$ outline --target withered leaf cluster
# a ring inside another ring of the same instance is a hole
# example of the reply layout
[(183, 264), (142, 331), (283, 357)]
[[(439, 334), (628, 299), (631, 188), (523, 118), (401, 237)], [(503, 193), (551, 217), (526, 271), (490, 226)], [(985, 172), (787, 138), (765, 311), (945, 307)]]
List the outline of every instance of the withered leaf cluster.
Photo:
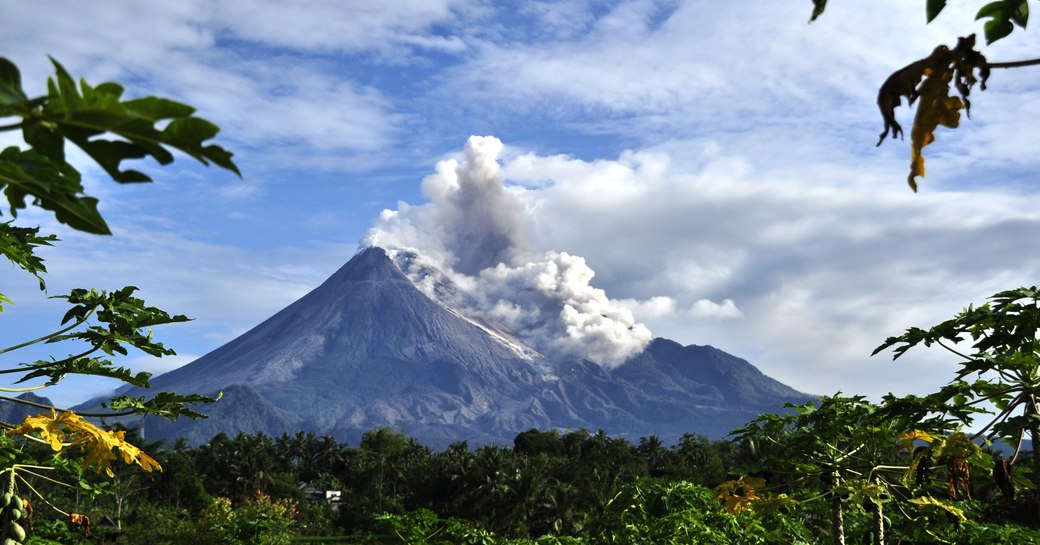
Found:
[[(923, 148), (935, 140), (934, 132), (940, 125), (955, 129), (959, 124), (961, 108), (970, 116), (970, 91), (977, 82), (984, 91), (990, 69), (984, 56), (975, 49), (976, 40), (973, 34), (960, 39), (952, 49), (944, 45), (937, 46), (929, 56), (905, 66), (888, 77), (879, 89), (877, 101), (884, 123), (884, 130), (880, 135), (877, 145), (881, 144), (890, 132), (893, 137), (902, 136), (903, 130), (895, 117), (895, 108), (901, 104), (904, 96), (910, 106), (919, 100), (911, 134), (911, 163), (908, 183), (913, 191), (917, 191), (916, 178), (925, 176)], [(955, 88), (958, 96), (951, 96), (951, 87)]]

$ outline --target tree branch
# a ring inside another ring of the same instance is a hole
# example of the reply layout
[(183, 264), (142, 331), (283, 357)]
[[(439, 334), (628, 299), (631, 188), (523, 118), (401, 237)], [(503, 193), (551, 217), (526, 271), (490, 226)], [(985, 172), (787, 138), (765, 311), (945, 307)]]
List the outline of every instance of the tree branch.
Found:
[[(74, 412), (68, 409), (63, 409), (48, 405), (34, 402), (22, 399), (4, 396), (0, 396), (0, 400), (13, 402), (42, 409), (50, 410), (54, 410), (58, 412)], [(140, 414), (133, 411), (125, 411), (123, 412), (95, 413), (75, 412), (77, 415), (87, 417), (95, 417), (100, 418), (126, 416)]]
[(1040, 65), (1040, 58), (1027, 60), (1007, 62), (987, 62), (986, 65), (990, 68), (1012, 68), (1037, 65)]

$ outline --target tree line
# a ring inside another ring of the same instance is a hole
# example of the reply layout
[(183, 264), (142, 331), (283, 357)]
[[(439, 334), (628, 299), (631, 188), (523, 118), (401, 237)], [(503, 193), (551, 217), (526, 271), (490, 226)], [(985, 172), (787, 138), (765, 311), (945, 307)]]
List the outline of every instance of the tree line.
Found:
[[(28, 478), (26, 484), (54, 504), (72, 506), (94, 523), (92, 536), (70, 524), (39, 501), (30, 543), (86, 543), (119, 533), (122, 544), (335, 542), (374, 543), (832, 543), (838, 536), (832, 507), (843, 506), (840, 537), (857, 543), (884, 542), (884, 531), (891, 543), (1008, 543), (1039, 538), (1029, 493), (1011, 494), (987, 473), (1006, 458), (1006, 452), (970, 444), (965, 461), (975, 473), (952, 498), (946, 494), (951, 478), (945, 468), (956, 454), (954, 437), (925, 455), (930, 445), (918, 438), (913, 448), (871, 418), (881, 408), (858, 397), (829, 396), (781, 415), (764, 415), (729, 440), (713, 440), (689, 433), (670, 446), (654, 435), (632, 441), (586, 430), (531, 430), (518, 434), (511, 445), (470, 446), (462, 440), (436, 452), (394, 428), (368, 430), (355, 447), (307, 431), (271, 437), (261, 433), (217, 436), (196, 448), (183, 441), (142, 443), (164, 470), (148, 472), (134, 465), (118, 466), (112, 479), (71, 466), (63, 480), (44, 475)], [(1011, 487), (1026, 491), (1032, 486), (1020, 477)], [(776, 427), (781, 421), (798, 423), (784, 432)], [(80, 480), (73, 488), (57, 483)]]

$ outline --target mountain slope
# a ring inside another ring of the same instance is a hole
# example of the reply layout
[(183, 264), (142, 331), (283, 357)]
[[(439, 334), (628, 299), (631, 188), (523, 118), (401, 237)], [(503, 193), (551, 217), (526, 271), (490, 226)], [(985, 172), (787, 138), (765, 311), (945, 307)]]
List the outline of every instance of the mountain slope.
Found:
[(683, 346), (664, 339), (654, 340), (643, 353), (613, 371), (587, 361), (551, 361), (504, 332), (470, 319), (448, 305), (435, 302), (418, 290), (381, 248), (367, 248), (353, 258), (319, 287), (241, 336), (192, 363), (154, 379), (152, 389), (211, 394), (225, 390), (225, 399), (203, 409), (212, 416), (208, 421), (148, 424), (148, 437), (183, 436), (200, 443), (216, 432), (263, 431), (272, 434), (302, 429), (351, 441), (375, 426), (395, 426), (435, 447), (462, 439), (473, 443), (510, 442), (517, 433), (532, 428), (587, 428), (634, 436), (657, 434), (671, 439), (689, 431), (719, 437), (765, 410), (778, 410), (785, 401), (799, 401), (808, 397), (765, 376), (748, 363), (711, 347)]

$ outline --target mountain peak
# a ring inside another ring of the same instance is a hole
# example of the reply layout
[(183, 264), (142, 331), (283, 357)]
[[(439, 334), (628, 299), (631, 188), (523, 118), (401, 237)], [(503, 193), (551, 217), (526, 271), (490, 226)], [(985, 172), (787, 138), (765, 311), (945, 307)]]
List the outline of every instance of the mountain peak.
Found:
[(326, 282), (336, 279), (341, 281), (352, 282), (371, 280), (408, 280), (394, 263), (384, 248), (370, 245), (357, 253)]
[[(351, 441), (373, 427), (395, 426), (430, 444), (465, 439), (478, 443), (509, 443), (516, 434), (531, 428), (585, 428), (632, 436), (656, 434), (673, 439), (688, 431), (720, 437), (769, 408), (779, 410), (785, 402), (801, 396), (760, 373), (750, 364), (709, 347), (684, 346), (660, 338), (626, 364), (611, 371), (590, 362), (546, 358), (499, 327), (470, 318), (452, 301), (465, 295), (441, 272), (425, 266), (408, 252), (391, 253), (374, 245), (358, 252), (321, 285), (244, 334), (190, 364), (155, 378), (151, 384), (158, 390), (208, 394), (227, 391), (227, 400), (204, 408), (213, 416), (206, 426), (158, 426), (152, 431), (203, 440), (206, 433), (269, 430), (273, 433), (294, 427)], [(402, 270), (426, 276), (414, 284)]]

